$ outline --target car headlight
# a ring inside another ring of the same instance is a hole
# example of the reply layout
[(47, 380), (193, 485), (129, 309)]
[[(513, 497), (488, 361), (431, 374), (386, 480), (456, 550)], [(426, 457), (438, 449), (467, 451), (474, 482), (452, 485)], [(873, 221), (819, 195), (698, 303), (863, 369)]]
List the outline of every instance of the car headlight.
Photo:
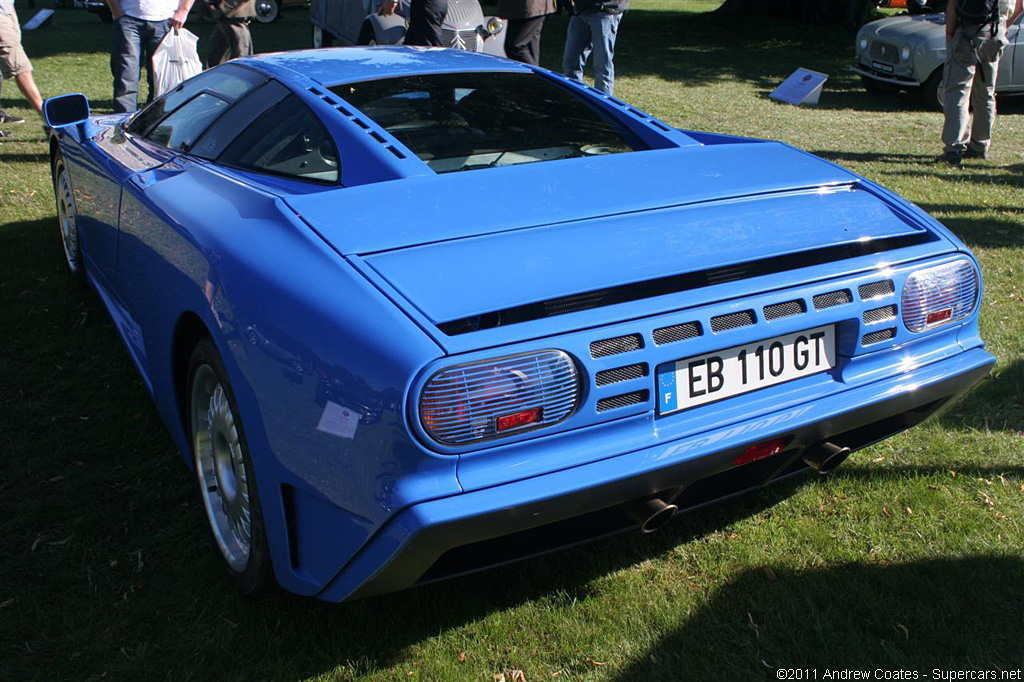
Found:
[(579, 375), (575, 362), (561, 350), (545, 350), (459, 365), (438, 371), (424, 385), (419, 397), (419, 416), (424, 431), (437, 442), (449, 446), (465, 445), (515, 434), (555, 424), (567, 418), (577, 407), (580, 395)]
[(863, 51), (867, 49), (869, 43), (867, 38), (860, 38), (859, 43), (859, 47), (861, 51)]
[(490, 17), (484, 25), (485, 32), (489, 35), (494, 35), (500, 32), (503, 27), (502, 21), (497, 17)]
[(911, 50), (909, 46), (902, 46), (900, 53), (900, 57), (901, 61), (908, 61), (911, 56)]
[(961, 259), (942, 265), (915, 271), (906, 280), (902, 293), (902, 319), (909, 331), (917, 333), (964, 319), (973, 312), (978, 298), (978, 276), (975, 268), (969, 260)]

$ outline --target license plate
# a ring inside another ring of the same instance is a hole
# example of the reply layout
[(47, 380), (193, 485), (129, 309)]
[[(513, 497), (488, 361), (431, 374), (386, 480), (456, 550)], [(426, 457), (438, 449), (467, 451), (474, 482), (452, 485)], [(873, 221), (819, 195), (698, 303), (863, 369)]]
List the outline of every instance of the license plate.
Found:
[(888, 74), (894, 74), (894, 66), (881, 62), (876, 61), (872, 61), (872, 67), (877, 71)]
[(658, 368), (658, 413), (663, 415), (749, 392), (832, 369), (836, 365), (835, 325), (829, 325), (668, 363)]

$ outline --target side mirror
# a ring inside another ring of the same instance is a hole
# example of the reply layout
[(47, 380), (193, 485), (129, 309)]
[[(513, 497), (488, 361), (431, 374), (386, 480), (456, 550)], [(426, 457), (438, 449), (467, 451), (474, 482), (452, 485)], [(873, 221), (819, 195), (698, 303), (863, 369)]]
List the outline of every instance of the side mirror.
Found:
[(90, 115), (90, 109), (87, 97), (82, 94), (68, 94), (47, 99), (43, 104), (43, 110), (44, 118), (48, 126), (52, 128), (59, 128), (78, 124), (86, 122)]

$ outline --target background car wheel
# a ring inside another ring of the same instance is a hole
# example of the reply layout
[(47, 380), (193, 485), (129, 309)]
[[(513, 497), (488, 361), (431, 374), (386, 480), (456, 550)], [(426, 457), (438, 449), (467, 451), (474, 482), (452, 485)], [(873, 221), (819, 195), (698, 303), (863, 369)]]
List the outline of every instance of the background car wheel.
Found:
[(921, 87), (921, 95), (926, 106), (931, 109), (944, 110), (944, 92), (943, 69), (940, 65), (932, 74)]
[(314, 24), (312, 28), (312, 38), (311, 43), (313, 48), (322, 48), (331, 47), (334, 45), (335, 37), (328, 31), (322, 30), (320, 26)]
[(277, 20), (280, 16), (281, 8), (279, 0), (256, 0), (255, 7), (256, 19), (261, 23), (271, 23)]
[(898, 87), (865, 76), (861, 76), (861, 79), (863, 86), (867, 92), (878, 94), (889, 94), (897, 91)]
[(188, 428), (197, 481), (212, 538), (229, 572), (235, 579), (242, 593), (249, 596), (266, 596), (275, 592), (277, 587), (272, 568), (252, 464), (237, 406), (221, 359), (212, 343), (206, 338), (198, 343), (191, 357), (188, 374)]
[(53, 160), (52, 175), (56, 203), (58, 226), (67, 265), (69, 272), (74, 279), (80, 283), (84, 282), (84, 270), (81, 246), (79, 236), (77, 212), (73, 190), (66, 163), (59, 150)]
[(358, 44), (366, 46), (374, 46), (378, 44), (373, 26), (369, 23), (365, 23), (362, 28), (359, 35)]

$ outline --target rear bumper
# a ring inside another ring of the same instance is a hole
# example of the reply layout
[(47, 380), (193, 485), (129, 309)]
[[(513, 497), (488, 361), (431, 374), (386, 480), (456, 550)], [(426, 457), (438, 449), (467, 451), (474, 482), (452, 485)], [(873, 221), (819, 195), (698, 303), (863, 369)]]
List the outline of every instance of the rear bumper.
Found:
[[(398, 590), (428, 581), (517, 559), (630, 527), (616, 509), (621, 504), (657, 492), (682, 490), (680, 509), (688, 509), (784, 478), (803, 469), (799, 454), (807, 447), (825, 440), (856, 450), (916, 424), (971, 387), (988, 373), (996, 359), (979, 347), (905, 373), (718, 430), (540, 476), (414, 505), (394, 517), (317, 596), (332, 602)], [(731, 461), (750, 444), (781, 436), (789, 438), (788, 450), (774, 458), (734, 468)]]

